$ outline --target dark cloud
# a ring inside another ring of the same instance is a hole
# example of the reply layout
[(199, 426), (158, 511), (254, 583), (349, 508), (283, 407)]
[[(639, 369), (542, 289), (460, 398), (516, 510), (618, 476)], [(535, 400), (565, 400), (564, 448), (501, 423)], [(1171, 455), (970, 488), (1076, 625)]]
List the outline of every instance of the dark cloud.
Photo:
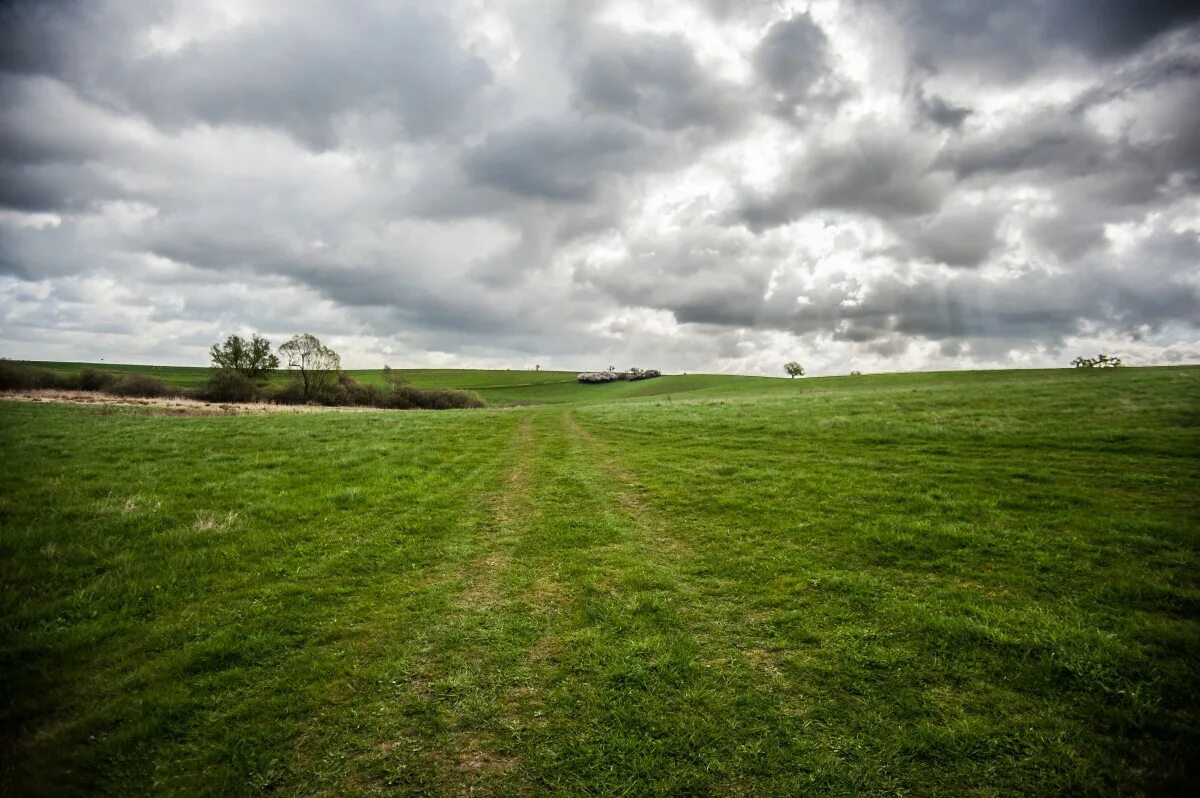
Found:
[(575, 73), (576, 102), (582, 111), (612, 113), (646, 127), (668, 130), (696, 127), (723, 128), (735, 124), (744, 108), (733, 88), (714, 78), (701, 68), (690, 45), (680, 36), (610, 34), (591, 36), (588, 49)]
[(100, 69), (127, 54), (137, 34), (149, 26), (169, 18), (173, 3), (168, 0), (146, 0), (136, 3), (124, 3), (117, 0), (3, 0), (0, 4), (0, 72), (27, 75), (46, 75), (82, 81), (89, 80), (89, 72)]
[(651, 155), (643, 148), (645, 137), (629, 126), (597, 120), (570, 120), (556, 121), (534, 120), (488, 134), (482, 143), (466, 152), (463, 159), (463, 167), (469, 178), (483, 186), (526, 197), (555, 201), (582, 202), (594, 197), (598, 185), (607, 175), (619, 173), (646, 161)]
[(487, 63), (462, 48), (448, 19), (416, 3), (362, 3), (350, 14), (341, 4), (321, 2), (298, 7), (282, 17), (240, 26), (167, 50), (149, 50), (144, 36), (152, 25), (170, 18), (170, 4), (34, 0), (6, 5), (0, 13), (6, 31), (0, 71), (57, 77), (90, 98), (109, 106), (146, 116), (157, 124), (177, 129), (198, 123), (262, 126), (285, 130), (312, 148), (330, 148), (337, 142), (338, 126), (354, 115), (388, 116), (406, 136), (430, 136), (455, 127), (492, 78)]
[[(893, 339), (896, 335), (938, 341), (965, 339), (1035, 340), (1054, 343), (1079, 332), (1088, 320), (1104, 315), (1129, 334), (1146, 325), (1158, 327), (1171, 320), (1192, 324), (1200, 322), (1200, 294), (1195, 287), (1166, 282), (1149, 283), (1136, 279), (1117, 266), (1106, 266), (1088, 274), (1050, 275), (1045, 273), (1011, 278), (990, 278), (967, 272), (948, 278), (930, 274), (916, 281), (891, 277), (875, 281), (860, 301), (844, 290), (816, 290), (804, 295), (808, 302), (800, 305), (771, 302), (753, 294), (727, 294), (725, 301), (706, 304), (690, 298), (699, 292), (692, 286), (688, 299), (669, 308), (681, 322), (773, 328), (803, 334), (830, 330), (836, 340), (862, 343)], [(670, 289), (663, 287), (656, 296), (670, 296)]]
[(109, 194), (112, 188), (88, 172), (75, 167), (58, 164), (27, 164), (13, 163), (0, 160), (0, 208), (31, 212), (65, 211), (85, 207), (97, 196)]
[(1113, 157), (1112, 149), (1120, 144), (1106, 140), (1080, 117), (1059, 112), (1051, 112), (1030, 117), (1018, 123), (968, 136), (947, 150), (945, 159), (962, 177), (984, 172), (1003, 173), (1051, 169), (1059, 175), (1092, 174)]
[(1177, 0), (1144, 0), (1134, 3), (1123, 0), (1064, 0), (1053, 4), (1045, 34), (1052, 40), (1066, 42), (1098, 57), (1118, 57), (1138, 49), (1163, 33), (1190, 25), (1200, 19), (1200, 4)]
[(832, 78), (829, 40), (822, 28), (805, 12), (776, 23), (770, 27), (754, 51), (753, 62), (758, 74), (764, 81), (779, 112), (786, 116), (797, 114), (797, 107), (813, 101), (836, 99), (841, 90)]
[(163, 124), (179, 127), (191, 123), (262, 125), (286, 130), (310, 146), (328, 148), (336, 143), (338, 123), (353, 114), (388, 114), (396, 120), (404, 133), (415, 138), (437, 134), (456, 126), (465, 110), (492, 78), (487, 63), (463, 50), (446, 20), (415, 5), (378, 6), (349, 15), (339, 7), (300, 12), (279, 23), (260, 23), (170, 52), (125, 61), (115, 79), (128, 106)]
[(933, 167), (933, 150), (921, 141), (908, 135), (876, 127), (858, 130), (846, 141), (816, 142), (785, 177), (784, 185), (771, 194), (746, 196), (739, 211), (742, 220), (754, 229), (760, 230), (787, 224), (809, 212), (821, 209), (838, 209), (890, 218), (925, 214), (938, 208), (949, 187), (948, 176)]
[(1190, 26), (1200, 19), (1200, 5), (1160, 0), (1147, 3), (1130, 3), (1123, 0), (1066, 0), (1049, 3), (1038, 0), (1013, 0), (999, 4), (985, 0), (861, 0), (866, 6), (885, 9), (899, 22), (918, 65), (940, 71), (954, 67), (967, 67), (1010, 79), (1018, 78), (1049, 63), (1054, 50), (1065, 50), (1101, 60), (1118, 58), (1132, 54), (1162, 34)]
[(997, 228), (1004, 214), (1000, 209), (990, 205), (965, 205), (946, 209), (937, 214), (900, 223), (897, 232), (910, 243), (907, 255), (955, 267), (977, 267), (986, 261), (998, 246)]
[(944, 128), (961, 129), (963, 122), (971, 115), (971, 110), (965, 107), (954, 105), (937, 96), (931, 97), (920, 96), (919, 105), (921, 113), (933, 123)]
[(736, 233), (689, 229), (686, 235), (675, 237), (657, 237), (637, 244), (626, 261), (586, 266), (576, 271), (576, 279), (602, 291), (626, 305), (669, 310), (679, 322), (739, 327), (757, 327), (764, 324), (763, 297), (769, 285), (769, 271), (748, 239)]

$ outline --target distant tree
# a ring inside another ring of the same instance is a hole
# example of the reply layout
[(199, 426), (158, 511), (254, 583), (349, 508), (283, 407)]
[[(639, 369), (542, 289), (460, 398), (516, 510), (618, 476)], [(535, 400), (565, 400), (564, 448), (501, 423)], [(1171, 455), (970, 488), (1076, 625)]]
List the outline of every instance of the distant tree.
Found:
[(385, 364), (383, 371), (384, 382), (392, 389), (409, 385), (408, 380), (394, 370), (388, 365)]
[(302, 384), (304, 400), (311, 400), (337, 383), (341, 371), (340, 356), (332, 349), (322, 344), (320, 340), (313, 335), (305, 333), (295, 336), (279, 347), (280, 354), (284, 356), (290, 369), (295, 370)]
[(643, 369), (636, 367), (630, 367), (628, 371), (629, 374), (635, 377), (641, 377), (644, 373)]
[(849, 372), (849, 376), (862, 376), (862, 372), (859, 370), (853, 370)]
[(1121, 358), (1104, 354), (1100, 354), (1095, 358), (1078, 357), (1070, 364), (1076, 368), (1119, 368), (1123, 366)]
[(217, 369), (236, 372), (251, 380), (265, 379), (273, 371), (279, 367), (278, 357), (272, 353), (269, 341), (258, 334), (253, 334), (249, 340), (235, 334), (230, 336), (222, 343), (213, 345), (209, 351), (213, 367)]
[(806, 373), (804, 367), (799, 362), (791, 361), (786, 363), (784, 367), (786, 373), (793, 379), (797, 376), (802, 376)]

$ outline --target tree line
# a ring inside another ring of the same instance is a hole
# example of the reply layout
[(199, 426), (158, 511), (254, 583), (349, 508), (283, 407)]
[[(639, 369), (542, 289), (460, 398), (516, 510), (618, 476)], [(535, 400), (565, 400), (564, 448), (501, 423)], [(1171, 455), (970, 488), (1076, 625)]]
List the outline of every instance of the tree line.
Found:
[[(399, 409), (441, 409), (483, 407), (484, 401), (474, 392), (451, 389), (422, 389), (412, 385), (385, 364), (383, 386), (363, 383), (342, 370), (340, 355), (309, 332), (295, 335), (279, 346), (277, 356), (266, 338), (254, 332), (248, 339), (234, 334), (211, 347), (210, 356), (213, 372), (206, 386), (206, 393), (209, 400), (230, 402), (267, 401), (288, 404), (317, 404), (333, 406), (366, 406)], [(280, 385), (271, 385), (272, 374), (283, 368), (292, 378)]]
[[(331, 406), (355, 406), (397, 409), (443, 409), (484, 407), (484, 400), (475, 392), (453, 389), (423, 389), (412, 385), (388, 366), (384, 367), (383, 386), (364, 383), (343, 371), (339, 354), (310, 333), (295, 335), (279, 346), (277, 355), (268, 339), (256, 333), (247, 338), (234, 334), (210, 347), (211, 373), (202, 385), (189, 389), (172, 386), (152, 375), (132, 373), (115, 373), (92, 367), (71, 374), (9, 361), (0, 361), (0, 390), (59, 389), (93, 391), (128, 397), (182, 397), (221, 403), (266, 402), (280, 404), (311, 404)], [(290, 377), (283, 381), (271, 379), (282, 370)]]

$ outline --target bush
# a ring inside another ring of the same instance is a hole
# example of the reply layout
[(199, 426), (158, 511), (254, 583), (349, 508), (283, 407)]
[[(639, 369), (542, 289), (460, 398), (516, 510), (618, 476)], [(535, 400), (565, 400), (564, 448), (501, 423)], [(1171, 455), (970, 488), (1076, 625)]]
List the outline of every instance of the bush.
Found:
[(161, 380), (151, 376), (142, 374), (129, 374), (120, 377), (104, 388), (104, 392), (118, 396), (152, 398), (179, 395), (179, 391), (169, 386)]
[(577, 375), (577, 381), (581, 383), (588, 384), (606, 383), (616, 381), (620, 378), (617, 373), (609, 371), (610, 372), (585, 372)]
[(487, 405), (478, 394), (470, 391), (451, 389), (421, 389), (406, 383), (397, 383), (385, 394), (384, 401), (380, 406), (395, 409), (449, 409), (480, 408)]
[(74, 390), (80, 388), (82, 374), (66, 374), (24, 363), (0, 359), (0, 390), (30, 390), (45, 389)]
[(1070, 364), (1076, 368), (1119, 368), (1123, 366), (1121, 358), (1104, 354), (1099, 354), (1096, 358), (1078, 357)]
[(49, 370), (11, 361), (0, 361), (0, 390), (27, 390), (53, 388), (69, 388), (74, 387), (73, 381), (67, 376)]
[(417, 388), (395, 375), (384, 374), (389, 384), (386, 388), (360, 382), (352, 377), (343, 373), (339, 377), (337, 383), (306, 399), (303, 385), (298, 379), (270, 391), (267, 398), (279, 404), (298, 404), (317, 403), (327, 406), (345, 406), (374, 407), (388, 409), (453, 409), (486, 407), (486, 402), (474, 392), (453, 389), (433, 390)]
[(102, 371), (92, 368), (86, 368), (80, 372), (77, 379), (79, 389), (86, 391), (102, 391), (114, 382), (116, 378), (112, 373)]
[(315, 397), (320, 403), (332, 406), (370, 406), (381, 407), (385, 406), (385, 395), (383, 390), (376, 386), (364, 384), (350, 376), (343, 373), (338, 376), (338, 380), (336, 384), (319, 392)]
[(207, 401), (218, 402), (251, 402), (256, 398), (258, 391), (254, 382), (251, 378), (237, 371), (226, 369), (218, 369), (213, 371), (209, 379), (199, 392), (198, 397)]
[[(250, 377), (231, 369), (215, 369), (206, 383), (193, 393), (187, 393), (198, 399), (213, 402), (245, 402), (265, 400), (281, 404), (320, 404), (328, 406), (352, 406), (400, 409), (443, 409), (480, 408), (487, 405), (475, 392), (454, 389), (428, 390), (414, 387), (389, 369), (385, 373), (387, 388), (362, 383), (348, 375), (340, 374), (335, 382), (315, 390), (311, 379), (306, 393), (304, 382), (298, 378), (278, 387), (262, 389)], [(63, 374), (17, 362), (0, 360), (0, 390), (69, 389), (100, 391), (117, 396), (150, 398), (185, 395), (185, 391), (172, 387), (159, 379), (146, 374), (116, 374), (89, 368), (77, 374)]]
[(282, 385), (272, 387), (267, 390), (264, 397), (268, 401), (279, 404), (285, 404), (300, 405), (309, 403), (309, 400), (305, 398), (303, 386), (298, 379), (292, 379)]
[(485, 401), (477, 394), (471, 391), (455, 389), (425, 390), (418, 390), (421, 395), (422, 407), (426, 409), (442, 410), (447, 409), (481, 408), (486, 406)]

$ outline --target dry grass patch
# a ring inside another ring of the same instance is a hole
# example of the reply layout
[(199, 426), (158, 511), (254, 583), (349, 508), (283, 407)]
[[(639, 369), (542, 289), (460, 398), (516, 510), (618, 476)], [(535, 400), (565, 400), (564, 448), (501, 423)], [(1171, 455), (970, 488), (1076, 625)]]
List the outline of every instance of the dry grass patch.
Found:
[(198, 400), (173, 397), (126, 397), (87, 391), (44, 389), (40, 390), (10, 391), (0, 393), (0, 399), (37, 403), (65, 404), (127, 409), (165, 415), (205, 416), (274, 413), (353, 412), (382, 412), (379, 408), (365, 407), (332, 407), (309, 405), (284, 405), (265, 403), (211, 403)]
[(239, 513), (235, 511), (229, 511), (223, 515), (216, 513), (202, 511), (197, 513), (191, 529), (199, 533), (222, 532), (228, 531), (239, 520)]

